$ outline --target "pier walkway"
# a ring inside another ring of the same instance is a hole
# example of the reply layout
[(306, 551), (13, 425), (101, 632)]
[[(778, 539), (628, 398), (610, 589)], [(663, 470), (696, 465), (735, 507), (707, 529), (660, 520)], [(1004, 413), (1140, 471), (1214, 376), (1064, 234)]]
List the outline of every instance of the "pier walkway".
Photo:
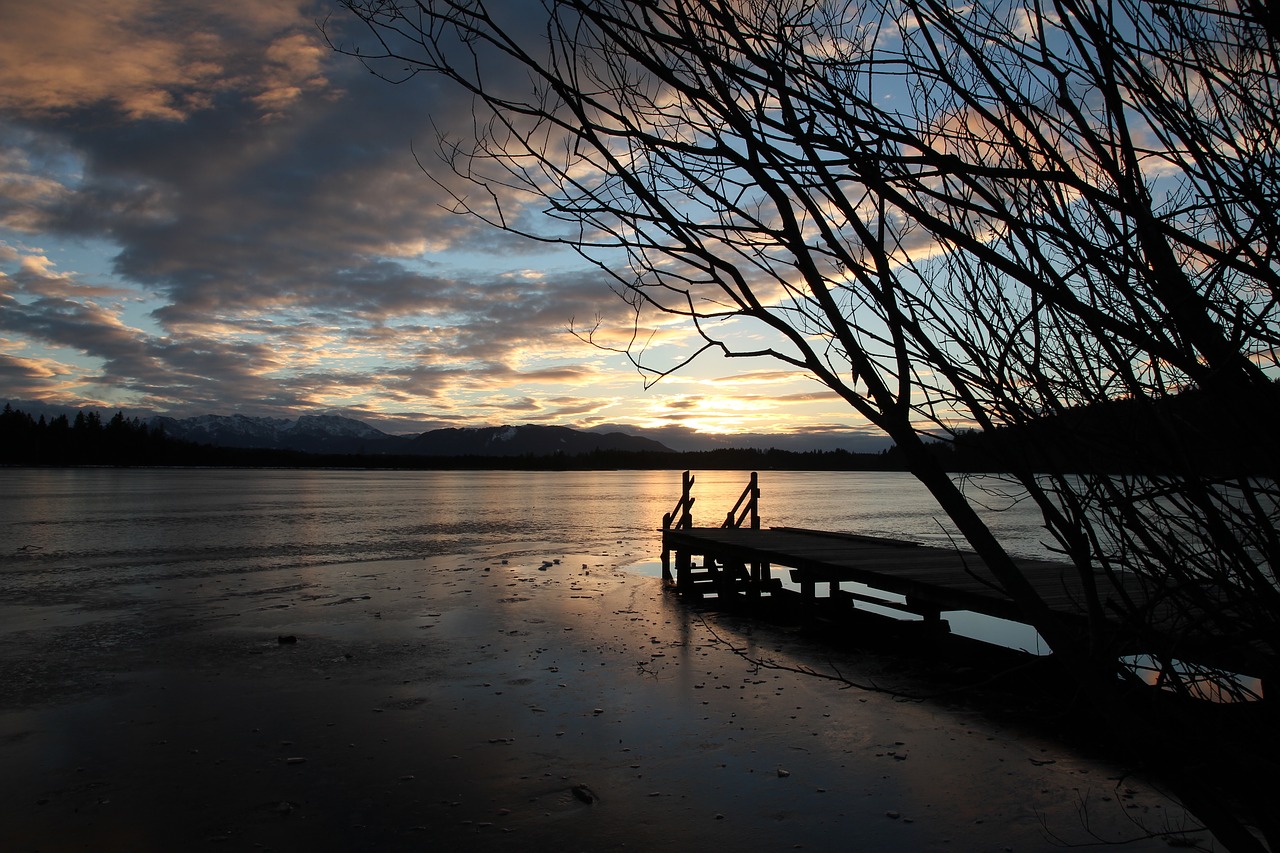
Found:
[[(694, 477), (685, 471), (682, 495), (674, 511), (663, 518), (663, 581), (685, 598), (702, 599), (797, 602), (803, 615), (841, 620), (853, 619), (857, 612), (909, 614), (940, 633), (949, 631), (943, 613), (965, 611), (1026, 624), (1027, 618), (975, 553), (879, 537), (785, 527), (762, 529), (759, 518), (759, 487), (756, 473), (720, 527), (694, 527), (692, 517)], [(1246, 674), (1258, 669), (1248, 644), (1206, 631), (1195, 615), (1167, 606), (1161, 589), (1130, 575), (1124, 579), (1110, 577), (1099, 589), (1105, 613), (1114, 598), (1117, 613), (1140, 611), (1145, 614), (1141, 640), (1117, 620), (1115, 639), (1133, 655), (1153, 651), (1152, 643), (1180, 660)], [(1026, 558), (1016, 564), (1043, 603), (1067, 621), (1087, 619), (1083, 582), (1074, 565)], [(792, 585), (784, 588), (779, 571), (787, 569)]]
[[(685, 471), (681, 498), (674, 511), (663, 519), (663, 580), (685, 597), (777, 596), (787, 592), (773, 571), (787, 568), (805, 607), (843, 608), (865, 603), (935, 621), (946, 611), (967, 611), (1014, 621), (1024, 621), (1018, 606), (992, 579), (982, 560), (972, 552), (931, 547), (896, 539), (786, 527), (760, 528), (758, 479), (756, 473), (720, 527), (694, 527), (692, 521), (694, 476)], [(1018, 565), (1041, 597), (1054, 610), (1084, 616), (1079, 577), (1071, 565), (1046, 561), (1023, 560)], [(844, 589), (843, 584), (861, 584), (861, 589)], [(826, 595), (818, 596), (819, 586), (826, 585)]]
[[(769, 595), (781, 592), (780, 579), (772, 575), (775, 567), (786, 567), (807, 603), (816, 601), (818, 585), (826, 584), (829, 599), (844, 604), (867, 603), (937, 620), (944, 611), (967, 611), (1020, 622), (1023, 616), (1012, 600), (989, 579), (983, 562), (972, 553), (934, 548), (897, 540), (794, 528), (689, 528), (664, 530), (663, 549), (674, 553), (674, 576), (667, 577), (680, 593), (692, 596)], [(1027, 560), (1018, 564), (1045, 601), (1056, 610), (1079, 611), (1077, 591), (1080, 582), (1071, 565)], [(868, 588), (864, 593), (840, 588), (842, 584), (861, 584)]]

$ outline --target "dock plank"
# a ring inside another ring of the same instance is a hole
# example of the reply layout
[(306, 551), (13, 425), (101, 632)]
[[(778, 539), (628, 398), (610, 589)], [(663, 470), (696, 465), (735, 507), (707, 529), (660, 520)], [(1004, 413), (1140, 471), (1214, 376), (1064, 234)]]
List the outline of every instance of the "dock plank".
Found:
[[(663, 520), (663, 578), (682, 593), (701, 598), (706, 595), (753, 601), (779, 596), (782, 602), (797, 600), (796, 593), (779, 585), (773, 571), (786, 569), (801, 588), (798, 598), (808, 613), (819, 608), (818, 588), (828, 584), (833, 594), (825, 598), (820, 608), (835, 615), (876, 603), (917, 615), (945, 633), (942, 613), (964, 611), (1025, 623), (1029, 620), (982, 560), (974, 551), (861, 534), (790, 527), (760, 528), (758, 510), (759, 488), (755, 473), (738, 501), (737, 527), (692, 527), (693, 477), (685, 471), (681, 501)], [(1204, 614), (1169, 602), (1170, 589), (1157, 578), (1109, 574), (1096, 579), (1106, 625), (1092, 624), (1089, 630), (1111, 630), (1109, 641), (1133, 655), (1159, 648), (1163, 654), (1236, 673), (1258, 673), (1270, 664), (1250, 652), (1252, 642), (1242, 642)], [(1074, 565), (1041, 559), (1017, 559), (1017, 570), (1045, 606), (1068, 622), (1075, 620), (1083, 630), (1088, 619), (1086, 586)], [(862, 584), (858, 590), (841, 588), (841, 584)]]
[[(766, 563), (791, 570), (798, 580), (818, 584), (860, 583), (879, 593), (908, 597), (922, 606), (942, 610), (966, 610), (1000, 618), (1019, 620), (1021, 615), (1012, 598), (1003, 591), (978, 555), (970, 551), (946, 549), (897, 540), (794, 528), (687, 528), (664, 531), (664, 549), (750, 563)], [(1082, 616), (1083, 588), (1071, 565), (1042, 560), (1020, 560), (1019, 567), (1050, 608)]]
[[(793, 578), (802, 584), (802, 597), (816, 597), (816, 585), (860, 583), (893, 606), (931, 619), (950, 611), (966, 611), (1019, 622), (1027, 622), (1019, 606), (1003, 591), (977, 553), (866, 536), (788, 528), (688, 528), (663, 530), (663, 549), (746, 565), (767, 564), (773, 568), (790, 570)], [(1087, 617), (1085, 588), (1073, 565), (1029, 559), (1016, 561), (1021, 572), (1047, 607), (1064, 617), (1083, 620)], [(1221, 660), (1214, 637), (1188, 635), (1187, 615), (1161, 614), (1164, 609), (1134, 576), (1118, 590), (1111, 581), (1104, 585), (1103, 606), (1127, 593), (1151, 608), (1152, 620), (1148, 628), (1210, 651), (1195, 653), (1210, 660)]]

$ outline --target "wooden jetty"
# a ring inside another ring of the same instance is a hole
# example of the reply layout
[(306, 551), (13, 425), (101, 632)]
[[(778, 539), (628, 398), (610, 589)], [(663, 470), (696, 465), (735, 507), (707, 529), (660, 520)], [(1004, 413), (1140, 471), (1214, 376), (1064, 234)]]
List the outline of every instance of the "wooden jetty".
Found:
[[(938, 548), (895, 539), (788, 527), (760, 528), (758, 479), (755, 473), (733, 509), (718, 527), (695, 527), (692, 518), (694, 477), (685, 471), (681, 498), (672, 512), (663, 517), (663, 581), (685, 598), (765, 602), (767, 598), (798, 604), (802, 615), (826, 619), (851, 619), (857, 611), (876, 613), (878, 609), (913, 615), (923, 626), (945, 634), (948, 629), (943, 613), (965, 611), (1027, 624), (1020, 608), (998, 584), (980, 557), (971, 551)], [(1155, 640), (1181, 660), (1246, 674), (1255, 669), (1248, 649), (1185, 625), (1186, 614), (1159, 613), (1158, 591), (1145, 589), (1135, 577), (1132, 584), (1109, 594), (1147, 602), (1150, 619), (1145, 640), (1132, 639), (1124, 645), (1135, 655), (1152, 650), (1141, 645)], [(1026, 558), (1016, 564), (1041, 599), (1063, 618), (1084, 623), (1087, 617), (1083, 584), (1074, 565)], [(785, 588), (775, 570), (787, 569), (794, 588)], [(826, 595), (817, 593), (824, 584)]]
[[(694, 527), (692, 517), (694, 476), (685, 471), (681, 500), (663, 522), (663, 579), (683, 595), (695, 598), (757, 597), (783, 594), (783, 585), (773, 572), (778, 567), (788, 569), (803, 601), (812, 608), (819, 604), (818, 585), (827, 585), (824, 607), (833, 608), (870, 604), (937, 622), (945, 611), (969, 611), (1008, 620), (1022, 621), (1021, 611), (991, 577), (980, 558), (973, 552), (936, 548), (897, 539), (788, 527), (760, 528), (758, 476), (754, 473), (734, 508), (719, 527)], [(1018, 563), (1042, 597), (1055, 609), (1078, 610), (1077, 581), (1073, 566), (1047, 561), (1024, 560)], [(862, 584), (865, 591), (844, 590), (841, 584)]]

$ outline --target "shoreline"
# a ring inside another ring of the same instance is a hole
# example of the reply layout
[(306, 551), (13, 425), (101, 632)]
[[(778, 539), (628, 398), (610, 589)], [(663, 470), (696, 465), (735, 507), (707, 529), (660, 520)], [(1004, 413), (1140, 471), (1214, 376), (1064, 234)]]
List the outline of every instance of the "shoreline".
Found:
[[(662, 592), (659, 581), (620, 570), (637, 559), (614, 545), (584, 554), (564, 545), (516, 542), (430, 558), (262, 570), (218, 578), (185, 578), (47, 604), (48, 627), (9, 627), (0, 632), (0, 674), (10, 686), (0, 712), (0, 849), (15, 850), (301, 849), (407, 850), (440, 844), (467, 850), (686, 850), (709, 844), (755, 850), (1034, 849), (1061, 842), (1117, 841), (1141, 835), (1135, 817), (1154, 831), (1186, 830), (1192, 821), (1177, 804), (1117, 769), (960, 705), (901, 701), (786, 669), (761, 669), (716, 638), (787, 667), (816, 669), (913, 689), (921, 687), (893, 656), (849, 653), (816, 645), (786, 629), (713, 613), (702, 615)], [(1165, 850), (1157, 837), (1126, 845), (1130, 850)]]

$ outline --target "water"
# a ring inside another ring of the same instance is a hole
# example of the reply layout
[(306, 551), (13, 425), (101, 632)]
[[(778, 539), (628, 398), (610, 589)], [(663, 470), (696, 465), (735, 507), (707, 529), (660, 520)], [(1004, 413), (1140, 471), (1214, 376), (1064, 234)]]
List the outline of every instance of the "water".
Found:
[[(0, 470), (0, 533), (11, 549), (41, 564), (69, 568), (86, 565), (131, 568), (193, 562), (224, 562), (237, 568), (402, 558), (490, 543), (497, 539), (631, 540), (656, 556), (662, 515), (674, 506), (680, 491), (679, 473), (667, 471), (569, 472), (456, 472), (309, 470), (108, 469), (30, 470)], [(936, 545), (954, 544), (958, 537), (922, 487), (908, 474), (848, 472), (767, 472), (761, 475), (761, 517), (765, 526), (792, 526), (891, 536)], [(695, 524), (718, 524), (747, 482), (744, 472), (697, 473)], [(1028, 506), (993, 507), (989, 515), (1016, 555), (1043, 556), (1038, 515)]]
[[(139, 469), (0, 470), (0, 530), (5, 558), (0, 564), (0, 599), (8, 604), (73, 602), (84, 585), (132, 587), (178, 578), (196, 578), (282, 568), (423, 557), (503, 545), (511, 548), (589, 550), (605, 543), (634, 557), (633, 571), (656, 574), (662, 514), (671, 511), (680, 495), (679, 471), (564, 472)], [(960, 539), (925, 490), (909, 474), (872, 472), (765, 472), (760, 475), (762, 524), (890, 536), (945, 547)], [(1038, 515), (1031, 506), (1010, 499), (985, 498), (987, 518), (1018, 556), (1045, 557)], [(694, 519), (696, 524), (718, 525), (748, 481), (745, 471), (696, 472)], [(954, 631), (1036, 651), (1041, 647), (1030, 629), (967, 614), (949, 614)]]
[[(600, 827), (609, 846), (677, 849), (671, 831), (694, 846), (823, 847), (833, 832), (870, 850), (923, 849), (953, 837), (961, 845), (1036, 847), (1050, 824), (1067, 839), (1080, 837), (1077, 809), (1093, 784), (1111, 802), (1111, 771), (1091, 764), (945, 707), (848, 694), (825, 681), (739, 661), (698, 615), (646, 582), (618, 583), (617, 569), (657, 558), (660, 520), (679, 497), (680, 472), (416, 472), (0, 469), (0, 766), (0, 827), (28, 834), (2, 848), (64, 848), (121, 837), (130, 849), (176, 849), (195, 837), (273, 848), (418, 849), (420, 825), (460, 849), (513, 827), (528, 849), (548, 848), (586, 827)], [(945, 540), (925, 494), (905, 475), (765, 472), (761, 477), (763, 522)], [(714, 525), (738, 498), (745, 473), (699, 473), (694, 520)], [(730, 637), (748, 650), (787, 663), (810, 646), (730, 618)], [(913, 682), (892, 660), (841, 655), (842, 673)], [(579, 810), (567, 786), (585, 780), (602, 792), (604, 812)], [(793, 660), (835, 667), (826, 649)], [(562, 565), (539, 572), (543, 558), (561, 558)], [(1130, 834), (1127, 810), (1115, 835)], [(887, 809), (923, 818), (887, 819)]]

